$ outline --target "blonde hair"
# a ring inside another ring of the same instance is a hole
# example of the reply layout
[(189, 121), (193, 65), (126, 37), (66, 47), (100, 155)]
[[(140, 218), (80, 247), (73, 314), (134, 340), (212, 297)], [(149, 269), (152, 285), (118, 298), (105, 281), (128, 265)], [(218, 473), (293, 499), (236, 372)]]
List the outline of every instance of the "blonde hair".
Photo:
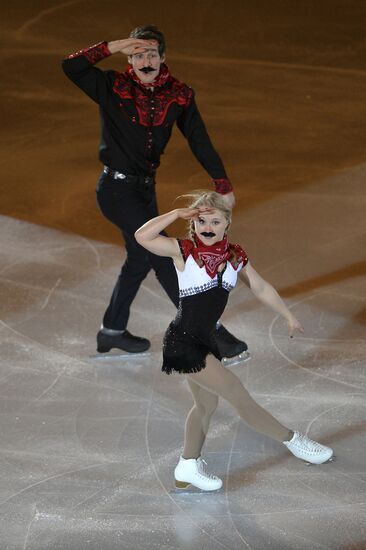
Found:
[[(189, 199), (187, 207), (196, 208), (206, 206), (222, 212), (227, 222), (227, 230), (232, 222), (232, 209), (228, 205), (221, 194), (208, 190), (195, 190), (190, 193), (179, 196), (178, 198)], [(193, 220), (190, 220), (188, 226), (188, 237), (193, 240), (194, 232)]]

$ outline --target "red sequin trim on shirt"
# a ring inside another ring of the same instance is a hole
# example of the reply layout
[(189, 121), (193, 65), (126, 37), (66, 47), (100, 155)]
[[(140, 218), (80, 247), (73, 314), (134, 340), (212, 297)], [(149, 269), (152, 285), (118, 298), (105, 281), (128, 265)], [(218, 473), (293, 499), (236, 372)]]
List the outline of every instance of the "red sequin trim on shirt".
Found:
[(82, 55), (92, 64), (94, 64), (103, 59), (111, 55), (111, 53), (108, 47), (107, 42), (102, 42), (96, 45), (86, 48), (68, 56), (69, 59), (73, 58), (78, 57)]
[(129, 75), (128, 70), (124, 73), (116, 73), (116, 78), (114, 82), (113, 91), (116, 94), (122, 99), (128, 99), (132, 100), (137, 110), (139, 117), (139, 123), (144, 126), (159, 126), (164, 123), (169, 107), (175, 103), (184, 107), (188, 106), (193, 98), (193, 90), (183, 83), (174, 78), (169, 74), (169, 78), (164, 79), (165, 83), (162, 87), (158, 88), (152, 93), (142, 87), (135, 85)]
[(195, 244), (189, 239), (178, 239), (178, 241), (180, 248), (184, 261), (186, 261), (188, 257), (191, 253)]
[(215, 179), (213, 180), (216, 192), (222, 194), (226, 194), (233, 191), (233, 188), (231, 183), (227, 178), (224, 178), (220, 179)]
[(128, 65), (126, 72), (131, 79), (144, 88), (147, 89), (152, 88), (150, 87), (158, 88), (164, 85), (167, 81), (171, 79), (171, 75), (168, 66), (165, 64), (161, 64), (159, 74), (152, 83), (146, 83), (142, 82), (136, 74), (132, 66), (133, 65)]
[(229, 249), (231, 253), (231, 256), (229, 260), (234, 269), (237, 270), (241, 262), (242, 263), (243, 263), (242, 267), (244, 267), (248, 262), (248, 257), (246, 253), (239, 244), (229, 244)]

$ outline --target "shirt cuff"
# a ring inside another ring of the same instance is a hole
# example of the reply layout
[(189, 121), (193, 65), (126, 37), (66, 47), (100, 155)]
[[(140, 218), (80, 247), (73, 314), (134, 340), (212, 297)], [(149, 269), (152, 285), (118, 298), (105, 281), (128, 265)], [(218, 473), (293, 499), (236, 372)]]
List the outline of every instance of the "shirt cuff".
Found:
[(94, 64), (103, 59), (112, 55), (108, 47), (107, 42), (104, 41), (97, 44), (88, 48), (86, 48), (75, 53), (70, 55), (68, 58), (71, 59), (76, 57), (83, 56), (92, 64)]
[(220, 178), (222, 179), (215, 179), (213, 180), (216, 192), (224, 195), (228, 193), (233, 191), (233, 187), (229, 179), (225, 178)]

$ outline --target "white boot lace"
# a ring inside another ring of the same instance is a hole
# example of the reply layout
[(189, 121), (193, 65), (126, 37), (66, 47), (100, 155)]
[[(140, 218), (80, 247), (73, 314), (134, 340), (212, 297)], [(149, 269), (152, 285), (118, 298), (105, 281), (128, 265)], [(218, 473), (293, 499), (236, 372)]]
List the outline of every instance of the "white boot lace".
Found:
[(321, 453), (324, 451), (325, 447), (319, 443), (311, 439), (304, 435), (300, 434), (299, 434), (296, 441), (295, 440), (294, 445), (300, 448), (306, 452), (313, 453)]
[(202, 478), (207, 479), (217, 480), (218, 479), (217, 476), (215, 476), (206, 472), (205, 470), (205, 466), (207, 466), (207, 462), (203, 459), (200, 456), (197, 460), (197, 467), (198, 471)]

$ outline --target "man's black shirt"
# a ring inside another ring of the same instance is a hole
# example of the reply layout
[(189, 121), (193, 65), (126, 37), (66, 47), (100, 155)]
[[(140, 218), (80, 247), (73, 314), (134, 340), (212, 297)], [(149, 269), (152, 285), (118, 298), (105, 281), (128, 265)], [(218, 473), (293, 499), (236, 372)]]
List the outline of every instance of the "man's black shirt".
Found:
[(111, 55), (105, 42), (71, 55), (63, 61), (63, 69), (66, 75), (92, 99), (99, 105), (101, 120), (101, 139), (99, 157), (102, 163), (112, 169), (134, 175), (153, 175), (160, 164), (160, 158), (171, 136), (172, 128), (175, 122), (187, 140), (193, 153), (214, 181), (216, 190), (225, 194), (233, 189), (227, 178), (223, 164), (212, 144), (195, 102), (193, 89), (171, 76), (166, 65), (161, 65), (160, 86), (159, 80), (153, 91), (139, 83), (138, 79), (132, 77), (134, 71), (130, 70), (123, 73), (112, 71), (103, 71), (95, 67), (95, 63)]

